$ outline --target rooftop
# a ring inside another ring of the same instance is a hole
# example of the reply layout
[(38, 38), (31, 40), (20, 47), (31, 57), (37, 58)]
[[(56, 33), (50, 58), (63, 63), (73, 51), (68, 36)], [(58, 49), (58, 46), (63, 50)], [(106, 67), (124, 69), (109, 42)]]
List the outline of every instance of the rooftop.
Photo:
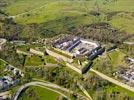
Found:
[(7, 40), (2, 38), (0, 38), (0, 46), (5, 43), (6, 43)]
[(100, 44), (98, 42), (84, 39), (77, 37), (75, 37), (71, 36), (73, 37), (69, 36), (71, 37), (66, 37), (62, 39), (57, 39), (55, 42), (54, 40), (53, 47), (66, 51), (68, 51), (70, 53), (74, 54), (75, 56), (78, 55), (85, 55), (92, 52), (92, 50), (93, 50), (100, 46)]

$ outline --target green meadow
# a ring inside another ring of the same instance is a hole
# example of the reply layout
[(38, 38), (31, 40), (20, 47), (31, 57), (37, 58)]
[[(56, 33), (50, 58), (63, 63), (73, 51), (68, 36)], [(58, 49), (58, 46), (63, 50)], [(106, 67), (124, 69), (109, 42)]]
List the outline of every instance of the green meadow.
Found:
[(47, 89), (48, 88), (37, 87), (33, 86), (35, 87), (30, 87), (27, 89), (26, 89), (24, 93), (22, 93), (19, 99), (20, 100), (57, 100), (60, 95), (60, 94), (57, 93)]
[(125, 65), (124, 57), (126, 56), (124, 53), (118, 50), (114, 51), (110, 52), (112, 53), (107, 53), (108, 57), (110, 61), (113, 66), (113, 67), (117, 67), (121, 65)]
[(4, 69), (6, 65), (6, 63), (1, 60), (0, 61), (0, 72), (1, 70), (0, 75), (2, 74)]
[[(98, 18), (97, 16), (97, 19), (101, 20), (101, 21), (110, 23), (112, 26), (117, 28), (121, 30), (131, 34), (134, 32), (133, 28), (134, 28), (133, 23), (134, 25), (134, 5), (133, 7), (134, 1), (132, 0), (63, 0), (38, 0), (38, 2), (35, 1), (37, 0), (15, 0), (14, 2), (10, 3), (10, 5), (5, 8), (5, 12), (12, 16), (16, 16), (15, 19), (15, 20), (17, 23), (26, 24), (36, 23), (40, 24), (41, 23), (45, 23), (46, 26), (44, 27), (47, 29), (52, 29), (57, 31), (58, 32), (61, 30), (65, 30), (71, 27), (76, 27), (82, 25), (87, 25), (92, 23), (96, 21), (93, 20), (96, 20), (96, 16), (94, 16), (89, 12), (93, 11), (97, 11), (101, 12), (101, 16)], [(110, 16), (110, 18), (108, 21), (107, 17)]]

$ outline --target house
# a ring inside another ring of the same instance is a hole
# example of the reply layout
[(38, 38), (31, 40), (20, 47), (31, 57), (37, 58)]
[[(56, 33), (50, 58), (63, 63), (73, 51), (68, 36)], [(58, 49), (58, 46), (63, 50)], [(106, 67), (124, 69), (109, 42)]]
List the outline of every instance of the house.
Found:
[(8, 88), (8, 84), (4, 78), (0, 78), (0, 90), (4, 90), (4, 89)]
[(128, 58), (128, 62), (129, 61), (132, 63), (134, 63), (134, 59), (132, 58)]
[(127, 69), (123, 69), (118, 72), (118, 76), (125, 81), (131, 84), (132, 85), (134, 85), (134, 64), (132, 65)]
[(19, 76), (23, 77), (24, 75), (21, 71), (21, 70), (15, 68), (9, 65), (7, 66), (6, 67), (5, 71), (11, 71), (14, 75), (19, 77)]
[(4, 87), (4, 83), (2, 79), (0, 79), (0, 89), (1, 91)]
[(0, 50), (2, 50), (3, 49), (5, 45), (7, 40), (2, 38), (0, 38)]

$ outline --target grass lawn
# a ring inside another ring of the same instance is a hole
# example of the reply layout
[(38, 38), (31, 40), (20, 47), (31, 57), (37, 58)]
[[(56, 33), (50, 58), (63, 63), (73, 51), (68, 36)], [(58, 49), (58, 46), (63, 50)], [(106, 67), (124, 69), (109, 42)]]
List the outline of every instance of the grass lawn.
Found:
[(106, 87), (106, 91), (111, 93), (114, 92), (120, 92), (121, 95), (126, 95), (130, 97), (133, 97), (134, 99), (134, 93), (123, 88), (115, 85), (114, 84), (108, 87)]
[(94, 60), (94, 68), (96, 68), (98, 64), (101, 64), (105, 61), (109, 61), (112, 65), (112, 66), (116, 68), (120, 66), (121, 65), (126, 66), (124, 65), (128, 66), (127, 65), (124, 58), (124, 57), (127, 55), (118, 49), (110, 52), (107, 52), (105, 57), (100, 57)]
[(103, 91), (95, 91), (94, 95), (95, 94), (93, 97), (95, 97), (92, 99), (97, 100), (98, 100), (97, 97), (98, 99), (98, 95), (105, 95), (106, 100), (125, 100), (126, 96), (127, 97), (131, 100), (133, 100), (134, 98), (134, 93), (123, 88), (115, 85), (113, 84), (109, 85), (111, 86), (105, 86), (103, 89)]
[(0, 68), (2, 68), (5, 64), (1, 59), (0, 62)]
[(122, 30), (123, 31), (127, 30), (128, 33), (133, 34), (134, 34), (134, 29), (133, 31), (134, 27), (133, 25), (134, 23), (134, 16), (131, 15), (131, 12), (130, 14), (126, 14), (122, 13), (122, 14), (114, 16), (110, 22), (112, 26), (117, 27), (117, 28)]
[(32, 56), (30, 57), (26, 57), (25, 64), (25, 66), (37, 66), (45, 64), (43, 63), (45, 62), (41, 60), (43, 59), (38, 56)]
[(120, 65), (125, 65), (125, 59), (124, 61), (125, 54), (123, 53), (119, 50), (114, 50), (116, 51), (113, 51), (109, 53), (107, 53), (107, 55), (110, 61), (113, 66), (114, 67), (118, 67)]
[(45, 28), (48, 29), (52, 29), (55, 31), (60, 32), (60, 30), (65, 30), (68, 28), (76, 26), (74, 27), (76, 27), (80, 25), (86, 25), (92, 23), (94, 18), (89, 12), (93, 10), (96, 10), (98, 5), (100, 11), (107, 13), (117, 12), (121, 12), (124, 13), (123, 16), (120, 13), (116, 15), (114, 15), (110, 21), (107, 22), (111, 24), (111, 25), (118, 28), (122, 30), (124, 30), (128, 33), (134, 33), (133, 27), (134, 21), (134, 15), (133, 13), (134, 9), (134, 5), (133, 7), (134, 1), (132, 0), (91, 0), (85, 1), (83, 0), (79, 1), (63, 0), (65, 1), (60, 0), (56, 1), (57, 0), (38, 0), (38, 2), (35, 1), (37, 0), (16, 0), (16, 1), (12, 3), (4, 9), (9, 15), (16, 16), (14, 15), (22, 14), (22, 15), (16, 18), (16, 22), (23, 24), (36, 23), (44, 23), (45, 21)]
[(23, 94), (22, 92), (22, 96), (18, 99), (21, 100), (38, 100), (36, 99), (41, 100), (57, 100), (57, 99), (60, 95), (57, 93), (44, 88), (38, 87), (29, 87)]
[(118, 49), (110, 52), (107, 52), (106, 55), (101, 56), (103, 57), (98, 57), (98, 58), (94, 60), (93, 67), (93, 69), (95, 69), (105, 74), (106, 75), (110, 76), (111, 77), (115, 78), (115, 76), (113, 76), (113, 73), (117, 72), (119, 68), (124, 67), (126, 67), (127, 69), (128, 65), (125, 61), (125, 56), (126, 56), (123, 52)]
[(37, 66), (44, 65), (44, 63), (48, 64), (47, 63), (53, 64), (57, 64), (57, 62), (53, 57), (49, 56), (45, 56), (41, 58), (38, 56), (35, 55), (30, 57), (27, 56), (25, 62), (25, 66)]
[(40, 7), (40, 6), (45, 4), (49, 1), (53, 1), (51, 0), (38, 0), (38, 2), (35, 0), (16, 0), (10, 4), (6, 9), (7, 13), (12, 14), (10, 15), (15, 15), (26, 12), (30, 10), (36, 9), (34, 8), (36, 7)]
[(6, 63), (0, 60), (0, 71), (2, 72), (3, 71), (6, 64)]
[(42, 49), (43, 52), (44, 50), (43, 46), (45, 45), (41, 44), (27, 44), (25, 45), (21, 45), (17, 47), (19, 49), (23, 51), (27, 51), (31, 48), (35, 49), (36, 48)]
[[(80, 6), (84, 3), (82, 2), (78, 2), (74, 1), (76, 2), (66, 0), (62, 1), (48, 0), (39, 0), (37, 3), (36, 0), (29, 0), (31, 1), (23, 0), (19, 1), (21, 0), (17, 1), (6, 8), (6, 12), (13, 16), (19, 14), (27, 12), (26, 14), (17, 18), (16, 21), (24, 24), (27, 23), (36, 23), (47, 22), (53, 20), (61, 19), (67, 16), (69, 17), (78, 16), (82, 15), (84, 12), (83, 12), (85, 8), (83, 7), (82, 6), (80, 10)], [(81, 20), (83, 20), (85, 24), (87, 21), (88, 20), (84, 21), (85, 19), (82, 18), (76, 21), (81, 22)], [(93, 4), (93, 2), (88, 2), (89, 5)], [(30, 4), (32, 3), (32, 5), (28, 5)], [(92, 8), (91, 6), (90, 8)], [(88, 17), (87, 19), (89, 19)]]
[(19, 46), (16, 48), (25, 52), (29, 52), (28, 51), (30, 47), (31, 46), (26, 45), (23, 45)]
[(49, 56), (45, 56), (44, 58), (46, 63), (58, 64), (57, 63), (57, 61), (53, 58), (55, 57)]

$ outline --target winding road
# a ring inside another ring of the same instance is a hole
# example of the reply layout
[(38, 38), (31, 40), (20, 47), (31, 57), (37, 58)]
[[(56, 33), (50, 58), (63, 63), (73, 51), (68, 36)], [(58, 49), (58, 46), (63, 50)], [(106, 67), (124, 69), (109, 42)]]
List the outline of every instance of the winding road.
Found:
[[(65, 92), (71, 93), (71, 94), (75, 92), (69, 90), (65, 88), (63, 88), (55, 84), (49, 82), (43, 83), (45, 82), (38, 82), (34, 81), (36, 82), (31, 82), (24, 85), (20, 87), (16, 93), (15, 94), (13, 98), (13, 100), (18, 100), (19, 95), (20, 95), (23, 90), (30, 86), (35, 86), (48, 87), (52, 88), (59, 89)], [(63, 93), (62, 95), (65, 97), (66, 97)], [(79, 94), (77, 94), (80, 96), (83, 96)], [(87, 97), (83, 97), (86, 98), (87, 100)]]
[(60, 87), (49, 83), (37, 82), (30, 82), (32, 83), (28, 83), (20, 87), (16, 93), (13, 99), (14, 100), (18, 100), (19, 95), (20, 95), (23, 90), (30, 86), (42, 86), (40, 87), (44, 86), (45, 88), (45, 86), (54, 88), (63, 90), (65, 89), (60, 88)]

